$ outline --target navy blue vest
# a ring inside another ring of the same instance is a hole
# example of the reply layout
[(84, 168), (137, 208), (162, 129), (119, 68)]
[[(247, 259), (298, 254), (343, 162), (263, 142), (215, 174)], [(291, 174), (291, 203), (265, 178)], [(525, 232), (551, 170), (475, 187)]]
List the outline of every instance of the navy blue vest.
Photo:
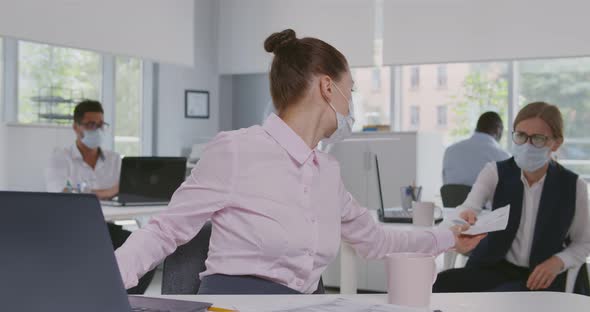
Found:
[[(577, 181), (579, 176), (551, 160), (546, 176), (539, 206), (530, 256), (529, 268), (532, 268), (564, 249), (568, 242), (567, 234), (572, 223), (575, 210)], [(497, 163), (498, 175), (499, 179), (493, 200), (493, 210), (511, 204), (509, 219), (506, 230), (489, 233), (474, 250), (467, 263), (468, 267), (493, 265), (505, 259), (515, 237), (521, 220), (524, 188), (521, 178), (521, 169), (515, 164), (514, 157)]]

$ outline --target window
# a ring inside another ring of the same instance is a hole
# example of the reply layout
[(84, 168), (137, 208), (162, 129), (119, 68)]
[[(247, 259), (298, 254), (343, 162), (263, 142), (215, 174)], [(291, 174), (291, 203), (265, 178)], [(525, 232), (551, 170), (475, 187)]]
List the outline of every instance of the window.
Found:
[(34, 43), (19, 40), (18, 49), (18, 114), (17, 121), (23, 123), (71, 124), (73, 115), (73, 109), (76, 103), (83, 99), (99, 99), (101, 86), (101, 58), (99, 54), (93, 52)]
[(560, 109), (564, 119), (564, 129), (565, 141), (556, 156), (563, 165), (570, 168), (586, 180), (590, 182), (590, 141), (588, 137), (590, 132), (590, 83), (590, 58), (575, 58), (544, 60), (534, 60), (518, 62), (519, 68), (518, 76), (520, 83), (519, 87), (520, 95), (519, 108), (530, 102), (543, 101), (557, 105)]
[(420, 67), (418, 66), (413, 66), (415, 67), (411, 67), (411, 85), (412, 89), (416, 89), (419, 88), (420, 84)]
[(419, 126), (420, 122), (420, 107), (416, 106), (412, 106), (411, 109), (411, 122), (410, 122), (412, 126)]
[[(457, 63), (444, 65), (446, 76), (446, 88), (442, 89), (428, 88), (414, 89), (413, 72), (421, 72), (427, 85), (437, 86), (442, 64), (437, 64), (413, 66), (405, 66), (401, 67), (402, 77), (400, 95), (400, 110), (401, 114), (400, 131), (421, 131), (440, 132), (443, 136), (443, 144), (448, 145), (468, 137), (473, 133), (478, 117), (486, 111), (497, 111), (505, 122), (505, 129), (507, 129), (508, 107), (508, 84), (507, 79), (508, 63), (489, 63)], [(505, 134), (502, 144), (507, 142)], [(445, 103), (444, 108), (440, 107), (440, 103)], [(410, 105), (416, 105), (415, 109)], [(414, 69), (419, 67), (419, 71)]]
[(447, 86), (447, 68), (446, 64), (442, 64), (444, 65), (439, 65), (437, 68), (437, 87), (440, 88), (446, 88)]
[(447, 125), (447, 106), (443, 105), (437, 107), (437, 125), (443, 127)]
[[(382, 67), (380, 68), (352, 68), (352, 74), (355, 84), (353, 96), (354, 107), (355, 123), (353, 131), (362, 131), (365, 126), (386, 125), (390, 125), (391, 82), (391, 71), (390, 67)], [(379, 90), (375, 90), (375, 76), (377, 72), (379, 75), (379, 80), (381, 85)]]
[(373, 92), (380, 92), (381, 90), (381, 68), (377, 67), (374, 67), (371, 74), (371, 83), (372, 81), (371, 87)]
[(115, 99), (114, 150), (122, 155), (129, 156), (136, 156), (141, 154), (141, 135), (142, 71), (141, 61), (139, 59), (124, 57), (116, 57), (115, 62), (116, 70)]

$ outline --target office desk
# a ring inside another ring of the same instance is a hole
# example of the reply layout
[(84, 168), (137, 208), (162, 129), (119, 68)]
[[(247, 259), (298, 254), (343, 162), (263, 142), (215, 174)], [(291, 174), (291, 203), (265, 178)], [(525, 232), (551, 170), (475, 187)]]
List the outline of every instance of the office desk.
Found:
[[(342, 241), (341, 247), (340, 264), (340, 294), (357, 294), (357, 269), (356, 262), (357, 256), (352, 247)], [(378, 221), (377, 210), (370, 210), (371, 213), (376, 221), (381, 225), (388, 228), (394, 228), (398, 230), (413, 230), (426, 229), (430, 227), (419, 227), (412, 224), (404, 223), (385, 223)], [(456, 210), (453, 208), (443, 208), (444, 221), (437, 226), (450, 227), (451, 225), (450, 220), (456, 216)], [(451, 251), (450, 253), (455, 253)]]
[[(440, 310), (444, 312), (521, 312), (525, 311), (538, 312), (553, 312), (557, 311), (578, 312), (586, 312), (590, 310), (590, 297), (572, 294), (548, 292), (522, 292), (518, 293), (467, 293), (445, 294), (433, 294), (431, 308)], [(216, 307), (237, 309), (241, 312), (260, 311), (271, 311), (327, 302), (340, 298), (361, 302), (380, 304), (387, 303), (387, 294), (374, 294), (362, 295), (196, 295), (160, 296), (166, 298), (210, 302)]]
[(160, 206), (126, 206), (122, 207), (102, 205), (102, 210), (106, 221), (126, 220), (139, 218), (142, 217), (148, 217), (160, 213), (168, 207), (166, 205)]

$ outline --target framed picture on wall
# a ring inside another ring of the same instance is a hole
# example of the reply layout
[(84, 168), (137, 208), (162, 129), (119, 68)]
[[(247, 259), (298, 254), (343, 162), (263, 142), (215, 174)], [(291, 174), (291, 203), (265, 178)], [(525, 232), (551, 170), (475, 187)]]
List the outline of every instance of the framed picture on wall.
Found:
[(185, 118), (194, 118), (209, 119), (209, 91), (189, 90), (185, 90)]

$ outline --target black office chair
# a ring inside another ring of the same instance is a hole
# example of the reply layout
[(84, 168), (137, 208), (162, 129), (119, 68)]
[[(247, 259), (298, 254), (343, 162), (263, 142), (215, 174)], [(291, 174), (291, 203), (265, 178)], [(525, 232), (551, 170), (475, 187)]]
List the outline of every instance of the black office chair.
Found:
[(444, 207), (451, 208), (455, 208), (463, 203), (466, 199), (468, 195), (471, 190), (471, 186), (466, 185), (454, 184), (448, 184), (442, 186), (440, 190), (443, 204)]
[[(208, 254), (209, 244), (212, 228), (211, 222), (207, 222), (200, 231), (191, 241), (184, 245), (178, 247), (174, 253), (170, 255), (165, 259), (163, 267), (162, 294), (168, 295), (191, 294), (197, 294), (200, 286), (200, 282), (199, 274), (206, 270), (205, 263)], [(324, 294), (325, 291), (321, 277), (315, 294)]]
[(193, 239), (184, 245), (178, 247), (174, 253), (170, 255), (165, 259), (163, 267), (162, 287), (161, 294), (197, 294), (200, 286), (200, 281), (199, 274), (206, 270), (205, 263), (208, 254), (210, 235), (211, 237), (212, 226), (210, 222), (207, 222)]

